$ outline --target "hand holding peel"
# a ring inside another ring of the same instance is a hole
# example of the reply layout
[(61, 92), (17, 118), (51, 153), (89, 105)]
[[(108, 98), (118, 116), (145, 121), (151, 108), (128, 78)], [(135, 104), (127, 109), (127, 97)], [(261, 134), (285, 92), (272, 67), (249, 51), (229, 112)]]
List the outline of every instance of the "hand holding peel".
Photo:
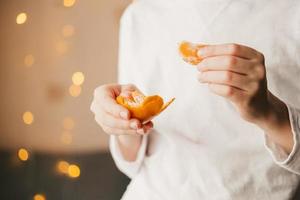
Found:
[(164, 106), (162, 98), (158, 96), (153, 96), (147, 97), (142, 94), (134, 85), (126, 85), (110, 84), (101, 86), (95, 90), (93, 104), (92, 102), (91, 109), (95, 113), (95, 118), (97, 122), (107, 134), (114, 135), (128, 135), (145, 134), (149, 132), (153, 126), (153, 124), (150, 120), (164, 110), (172, 101)]

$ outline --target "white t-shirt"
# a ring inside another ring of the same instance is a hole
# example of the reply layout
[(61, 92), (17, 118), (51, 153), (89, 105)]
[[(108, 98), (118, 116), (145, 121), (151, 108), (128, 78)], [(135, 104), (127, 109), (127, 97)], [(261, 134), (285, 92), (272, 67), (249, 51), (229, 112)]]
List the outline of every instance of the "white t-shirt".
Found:
[[(127, 162), (122, 158), (114, 137), (110, 141), (111, 152), (118, 168), (132, 179), (122, 199), (127, 200), (198, 199), (239, 200), (243, 199), (284, 200), (292, 196), (299, 182), (300, 166), (300, 149), (299, 145), (300, 123), (300, 19), (300, 1), (291, 0), (138, 0), (128, 7), (121, 20), (119, 70), (119, 80), (121, 84), (130, 83), (136, 84), (145, 94), (158, 94), (168, 99), (176, 97), (175, 102), (165, 111), (154, 120), (154, 131), (144, 138), (136, 162)], [(263, 131), (255, 125), (244, 121), (229, 101), (210, 92), (205, 84), (199, 83), (196, 78), (197, 70), (183, 61), (178, 54), (178, 43), (184, 40), (205, 44), (238, 43), (252, 47), (265, 54), (269, 90), (278, 97), (288, 104), (289, 112), (295, 142), (292, 152), (288, 155), (265, 136)]]

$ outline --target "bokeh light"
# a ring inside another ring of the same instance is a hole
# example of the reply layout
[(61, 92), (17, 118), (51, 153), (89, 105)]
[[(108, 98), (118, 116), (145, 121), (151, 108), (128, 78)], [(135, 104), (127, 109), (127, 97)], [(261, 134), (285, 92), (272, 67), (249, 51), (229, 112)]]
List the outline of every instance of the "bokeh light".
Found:
[(64, 144), (68, 144), (67, 145), (72, 143), (73, 137), (71, 133), (67, 131), (64, 131), (61, 136), (61, 138), (60, 138), (62, 143)]
[(64, 118), (63, 122), (63, 126), (65, 130), (72, 130), (74, 128), (75, 124), (74, 120), (70, 117), (65, 117), (67, 118)]
[(68, 174), (69, 164), (68, 162), (64, 161), (59, 161), (56, 166), (58, 172), (64, 174)]
[(79, 85), (83, 84), (85, 77), (83, 73), (81, 72), (75, 72), (72, 76), (72, 81), (74, 85)]
[(71, 7), (75, 4), (76, 0), (63, 0), (63, 3), (65, 7)]
[(82, 92), (81, 86), (75, 85), (71, 85), (69, 89), (69, 92), (72, 97), (77, 97), (81, 94), (81, 90)]
[(34, 120), (34, 115), (29, 111), (25, 111), (27, 112), (23, 113), (23, 120), (25, 124), (30, 125), (32, 124)]
[(35, 60), (34, 56), (31, 54), (29, 54), (25, 56), (24, 61), (25, 66), (30, 67), (34, 64)]
[(74, 164), (70, 165), (68, 169), (68, 173), (69, 177), (74, 178), (76, 178), (80, 176), (80, 170), (79, 166), (78, 166)]
[(16, 23), (19, 24), (24, 24), (27, 20), (27, 14), (23, 12), (24, 13), (19, 13), (16, 18)]
[(46, 199), (45, 195), (41, 194), (35, 194), (33, 198), (33, 200), (46, 200)]
[(24, 148), (22, 148), (18, 150), (18, 156), (21, 161), (27, 161), (29, 157), (29, 152)]
[(64, 25), (62, 31), (62, 35), (65, 37), (70, 37), (74, 35), (75, 30), (74, 26), (70, 25)]
[[(115, 64), (117, 56), (118, 45), (108, 45), (104, 52), (100, 44), (118, 40), (119, 20), (127, 5), (131, 3), (131, 0), (121, 1), (91, 1), (69, 0), (47, 1), (22, 1), (18, 2), (9, 0), (0, 7), (5, 10), (3, 19), (6, 24), (3, 28), (2, 44), (4, 51), (2, 60), (5, 64), (3, 68), (3, 84), (9, 87), (2, 92), (4, 100), (8, 104), (2, 108), (3, 118), (0, 143), (2, 149), (0, 161), (3, 165), (3, 182), (12, 183), (7, 191), (0, 193), (0, 199), (14, 199), (17, 193), (18, 199), (37, 200), (71, 198), (86, 191), (86, 176), (91, 183), (102, 186), (97, 190), (89, 190), (90, 196), (104, 196), (110, 199), (120, 195), (126, 183), (114, 166), (113, 160), (107, 161), (109, 140), (105, 135), (97, 134), (97, 128), (95, 120), (82, 120), (85, 116), (89, 116), (90, 97), (93, 89), (99, 80), (112, 81), (116, 80), (116, 73)], [(113, 179), (103, 187), (100, 179), (93, 179), (93, 175), (97, 169), (87, 165), (95, 156), (99, 158), (93, 165), (101, 166), (104, 164), (111, 167), (99, 170), (100, 176), (112, 175)], [(90, 134), (87, 140), (85, 134), (79, 134), (81, 129), (89, 130)], [(53, 185), (59, 187), (63, 186), (62, 190), (53, 190)], [(74, 191), (74, 185), (82, 185), (78, 190)], [(114, 190), (114, 194), (106, 194), (106, 190)], [(20, 91), (10, 96), (12, 89)], [(96, 66), (108, 66), (103, 69)]]

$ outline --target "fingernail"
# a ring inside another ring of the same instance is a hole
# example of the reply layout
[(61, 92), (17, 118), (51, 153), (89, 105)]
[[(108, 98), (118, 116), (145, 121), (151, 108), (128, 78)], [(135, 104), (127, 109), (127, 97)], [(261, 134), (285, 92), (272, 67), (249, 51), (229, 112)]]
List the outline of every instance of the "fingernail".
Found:
[(130, 122), (130, 128), (135, 129), (139, 128), (138, 127), (137, 123), (136, 122), (132, 122), (131, 124)]
[(120, 111), (120, 116), (124, 119), (128, 119), (128, 113), (123, 111), (121, 113)]

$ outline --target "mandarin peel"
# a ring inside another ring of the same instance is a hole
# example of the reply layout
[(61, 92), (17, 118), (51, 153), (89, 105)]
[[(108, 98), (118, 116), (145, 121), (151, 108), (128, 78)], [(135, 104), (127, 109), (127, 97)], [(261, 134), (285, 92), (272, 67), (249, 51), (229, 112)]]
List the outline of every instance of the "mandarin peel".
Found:
[(129, 110), (131, 114), (131, 117), (134, 118), (138, 119), (142, 122), (145, 123), (149, 121), (159, 114), (164, 110), (173, 102), (175, 98), (171, 99), (170, 101), (165, 104), (163, 100), (160, 96), (156, 95), (150, 96), (145, 96), (141, 93), (137, 91), (133, 91), (135, 92), (132, 92), (130, 97), (126, 97), (119, 95), (116, 99), (117, 103), (123, 106)]
[(199, 49), (205, 46), (205, 45), (191, 43), (186, 41), (184, 41), (179, 44), (179, 52), (184, 61), (192, 65), (196, 65), (200, 63), (202, 59), (197, 53)]

